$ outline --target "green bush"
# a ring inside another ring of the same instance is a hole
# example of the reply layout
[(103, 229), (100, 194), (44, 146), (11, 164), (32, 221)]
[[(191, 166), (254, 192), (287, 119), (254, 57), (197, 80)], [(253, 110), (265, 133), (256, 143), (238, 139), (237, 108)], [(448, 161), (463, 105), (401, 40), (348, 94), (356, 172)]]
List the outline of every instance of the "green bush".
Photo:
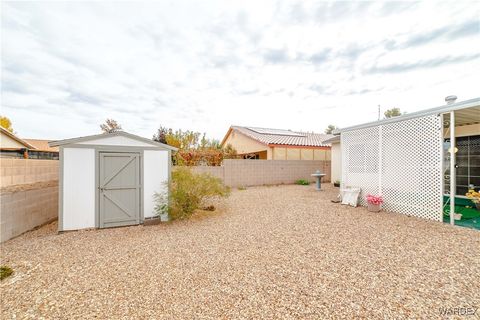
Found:
[(308, 185), (311, 183), (307, 180), (303, 179), (300, 179), (295, 182), (297, 185)]
[(157, 204), (154, 208), (158, 215), (168, 212), (170, 220), (189, 218), (197, 209), (208, 207), (205, 202), (216, 197), (225, 197), (229, 195), (230, 189), (224, 185), (220, 179), (206, 173), (198, 174), (194, 173), (187, 167), (179, 167), (172, 171), (172, 180), (169, 187), (170, 193), (169, 200), (167, 194), (155, 194)]
[(0, 266), (0, 280), (2, 280), (8, 277), (13, 274), (13, 269), (7, 266)]

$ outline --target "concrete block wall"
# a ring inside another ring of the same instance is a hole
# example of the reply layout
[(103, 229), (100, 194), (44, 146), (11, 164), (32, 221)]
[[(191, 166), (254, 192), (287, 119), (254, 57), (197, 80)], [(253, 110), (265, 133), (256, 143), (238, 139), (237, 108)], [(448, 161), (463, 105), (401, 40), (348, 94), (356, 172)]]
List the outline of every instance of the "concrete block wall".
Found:
[(59, 160), (16, 159), (0, 158), (0, 229), (0, 242), (3, 242), (41, 225), (58, 218), (58, 192)]
[(223, 180), (226, 185), (233, 187), (284, 184), (291, 184), (300, 179), (308, 180), (313, 182), (316, 179), (310, 175), (318, 170), (326, 174), (322, 181), (325, 182), (330, 182), (331, 168), (330, 170), (331, 162), (329, 161), (314, 160), (310, 161), (304, 160), (254, 160), (228, 159), (223, 161), (223, 166), (219, 167), (193, 167), (194, 172), (207, 172)]
[(196, 166), (191, 168), (196, 172), (194, 173), (208, 173), (222, 180), (226, 179), (225, 178), (225, 171), (223, 166), (215, 166), (217, 167), (211, 166)]
[(57, 219), (58, 213), (58, 186), (53, 186), (39, 189), (32, 189), (24, 191), (12, 192), (8, 192), (0, 194), (1, 213), (0, 218), (0, 243), (19, 235), (36, 227)]
[(17, 185), (58, 180), (59, 174), (59, 160), (47, 160), (25, 159), (16, 159), (0, 158), (0, 187), (2, 188)]

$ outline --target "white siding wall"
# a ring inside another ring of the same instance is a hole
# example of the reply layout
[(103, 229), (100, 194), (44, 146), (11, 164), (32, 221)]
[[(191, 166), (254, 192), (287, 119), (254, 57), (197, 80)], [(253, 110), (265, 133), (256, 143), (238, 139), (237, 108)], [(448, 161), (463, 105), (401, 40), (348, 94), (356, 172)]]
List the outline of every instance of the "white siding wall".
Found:
[(64, 167), (63, 176), (63, 230), (72, 230), (95, 227), (95, 153), (94, 149), (84, 148), (64, 148), (63, 155), (63, 163)]
[(332, 143), (331, 150), (331, 182), (340, 181), (341, 179), (341, 168), (342, 164), (341, 155), (342, 157), (340, 143), (338, 142), (336, 143)]
[(155, 216), (154, 208), (155, 204), (153, 196), (155, 192), (161, 193), (167, 191), (167, 183), (169, 175), (169, 162), (168, 151), (146, 150), (145, 149), (143, 162), (144, 168), (144, 218), (147, 218)]

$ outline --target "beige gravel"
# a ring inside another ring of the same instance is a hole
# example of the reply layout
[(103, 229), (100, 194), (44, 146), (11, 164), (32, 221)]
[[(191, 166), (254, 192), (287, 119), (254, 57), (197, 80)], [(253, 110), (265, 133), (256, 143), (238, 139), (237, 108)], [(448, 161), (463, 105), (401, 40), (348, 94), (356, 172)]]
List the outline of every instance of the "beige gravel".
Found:
[(178, 319), (227, 318), (259, 319), (286, 318), (440, 318), (439, 307), (480, 307), (480, 232), (390, 213), (369, 213), (363, 208), (344, 207), (330, 202), (335, 192), (333, 188), (317, 193), (312, 186), (253, 187), (243, 191), (235, 190), (230, 198), (221, 203), (219, 211), (198, 216), (190, 221), (146, 227), (140, 226), (102, 230), (95, 230), (55, 234), (56, 225), (52, 224), (2, 244), (1, 261), (15, 268), (14, 276), (1, 282), (2, 304), (1, 318), (109, 319), (134, 318)]

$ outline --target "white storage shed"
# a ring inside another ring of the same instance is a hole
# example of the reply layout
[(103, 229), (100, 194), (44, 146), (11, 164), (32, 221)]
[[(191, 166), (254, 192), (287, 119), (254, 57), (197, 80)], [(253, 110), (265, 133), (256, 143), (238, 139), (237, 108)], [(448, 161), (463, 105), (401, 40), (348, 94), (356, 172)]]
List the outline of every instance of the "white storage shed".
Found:
[(60, 231), (75, 230), (89, 228), (102, 228), (141, 224), (144, 220), (155, 216), (154, 205), (155, 207), (154, 194), (168, 192), (168, 183), (170, 179), (171, 165), (171, 152), (178, 150), (173, 147), (121, 131), (102, 134), (50, 142), (49, 146), (58, 146), (60, 150), (59, 207), (58, 227)]

